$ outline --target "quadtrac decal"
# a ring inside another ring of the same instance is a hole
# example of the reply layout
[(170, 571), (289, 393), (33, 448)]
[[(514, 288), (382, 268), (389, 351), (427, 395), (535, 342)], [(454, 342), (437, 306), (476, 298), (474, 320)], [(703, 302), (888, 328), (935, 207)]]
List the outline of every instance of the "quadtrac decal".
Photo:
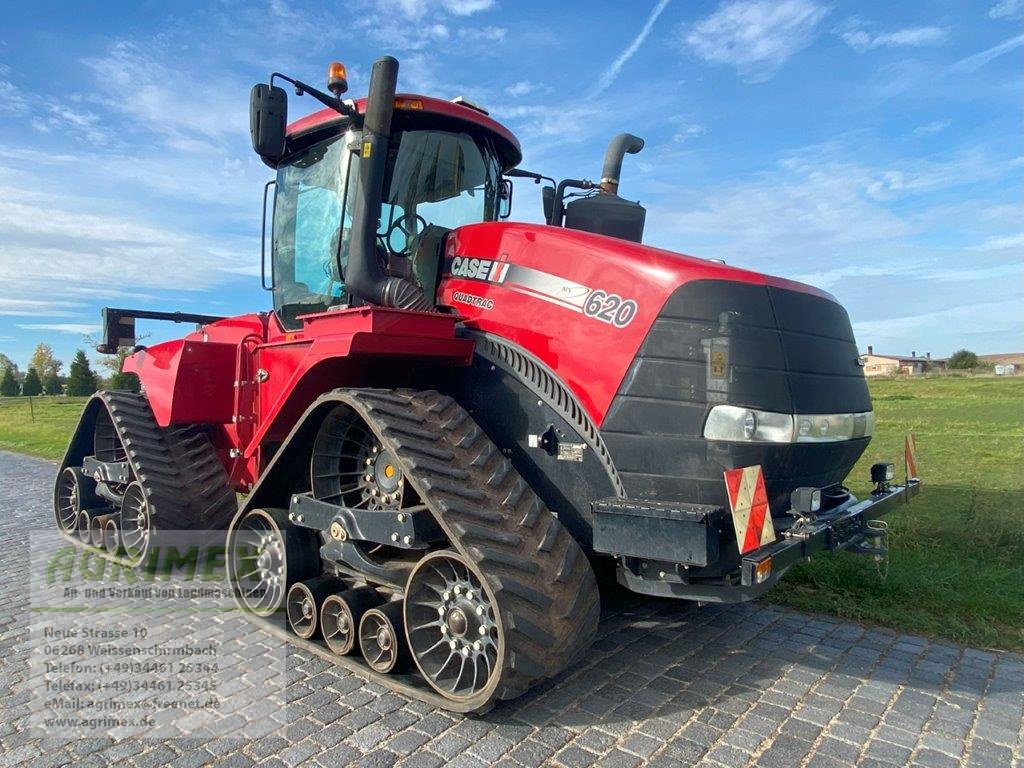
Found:
[(452, 298), (455, 302), (465, 304), (486, 310), (492, 309), (494, 305), (494, 301), (488, 298), (460, 291), (455, 291)]
[[(595, 289), (543, 271), (510, 263), (505, 259), (493, 260), (464, 256), (446, 259), (446, 272), (452, 277), (500, 285), (509, 290), (557, 305), (619, 328), (627, 327), (637, 314), (638, 305), (635, 300), (623, 297), (613, 291), (602, 289)], [(452, 296), (455, 301), (489, 309), (494, 306), (492, 301), (488, 306), (478, 302), (482, 298), (461, 292), (457, 292)]]

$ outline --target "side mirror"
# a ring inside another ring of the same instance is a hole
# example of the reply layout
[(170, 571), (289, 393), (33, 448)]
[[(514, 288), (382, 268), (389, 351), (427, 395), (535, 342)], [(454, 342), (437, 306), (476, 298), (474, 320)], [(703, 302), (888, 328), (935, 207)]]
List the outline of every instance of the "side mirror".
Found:
[(556, 193), (555, 188), (551, 186), (546, 186), (542, 188), (542, 200), (545, 219), (545, 223), (551, 223), (553, 214), (555, 193)]
[(511, 214), (511, 210), (513, 194), (513, 183), (508, 179), (504, 178), (500, 180), (499, 195), (499, 210), (498, 217), (501, 219), (508, 219)]
[(260, 157), (269, 162), (276, 163), (284, 155), (287, 123), (287, 92), (281, 87), (264, 84), (258, 84), (252, 87), (250, 102), (250, 130), (253, 149)]

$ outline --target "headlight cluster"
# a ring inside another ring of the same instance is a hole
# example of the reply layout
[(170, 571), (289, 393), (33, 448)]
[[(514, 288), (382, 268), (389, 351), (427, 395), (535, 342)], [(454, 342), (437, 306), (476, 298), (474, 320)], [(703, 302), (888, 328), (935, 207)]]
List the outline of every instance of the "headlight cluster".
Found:
[(704, 437), (709, 440), (786, 443), (795, 442), (830, 442), (872, 436), (874, 429), (874, 415), (872, 411), (859, 413), (794, 415), (759, 410), (730, 405), (717, 405), (711, 409), (704, 427)]

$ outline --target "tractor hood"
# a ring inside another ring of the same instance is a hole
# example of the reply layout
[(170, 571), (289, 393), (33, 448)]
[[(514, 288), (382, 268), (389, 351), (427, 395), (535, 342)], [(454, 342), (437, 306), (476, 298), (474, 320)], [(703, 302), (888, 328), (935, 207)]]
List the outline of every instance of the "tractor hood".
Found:
[[(796, 297), (793, 311), (799, 319), (801, 299), (819, 308), (806, 321), (816, 325), (827, 316), (848, 345), (843, 351), (843, 374), (863, 380), (846, 313), (830, 294), (804, 284), (618, 239), (559, 227), (510, 223), (487, 223), (457, 228), (448, 238), (439, 300), (458, 310), (470, 322), (530, 349), (539, 350), (540, 357), (565, 375), (583, 405), (598, 423), (604, 418), (636, 354), (675, 293), (698, 281), (715, 281), (737, 286), (735, 294), (767, 296), (769, 289)], [(772, 308), (754, 307), (748, 303), (730, 308), (727, 301), (714, 312), (732, 312), (725, 318), (735, 325), (775, 322)], [(699, 306), (691, 299), (685, 300), (686, 308)], [(706, 307), (699, 314), (706, 320), (711, 308)]]
[[(630, 496), (722, 503), (722, 469), (764, 463), (773, 500), (780, 504), (795, 482), (822, 487), (840, 482), (868, 443), (871, 403), (847, 312), (828, 293), (796, 282), (612, 238), (554, 227), (513, 224), (485, 224), (457, 228), (449, 239), (440, 299), (465, 317), (467, 326), (499, 336), (521, 346), (558, 374), (602, 432)], [(811, 422), (810, 430), (857, 421), (848, 438), (774, 442), (760, 437), (709, 439), (705, 433), (711, 410), (724, 405), (728, 414), (749, 410), (796, 425), (798, 416), (825, 416)]]

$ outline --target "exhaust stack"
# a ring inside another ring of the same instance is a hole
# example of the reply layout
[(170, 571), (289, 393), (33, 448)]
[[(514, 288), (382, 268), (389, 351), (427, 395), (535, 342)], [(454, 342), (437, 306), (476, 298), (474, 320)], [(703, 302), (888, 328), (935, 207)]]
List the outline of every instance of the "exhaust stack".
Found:
[(606, 151), (600, 183), (600, 188), (603, 193), (616, 195), (619, 185), (623, 159), (625, 154), (638, 154), (644, 147), (645, 143), (643, 139), (628, 133), (620, 133), (613, 138)]
[(368, 303), (380, 306), (424, 310), (431, 306), (420, 287), (406, 279), (388, 276), (377, 257), (376, 244), (376, 232), (380, 215), (398, 71), (398, 60), (386, 55), (375, 62), (372, 69), (365, 113), (360, 158), (359, 189), (353, 212), (353, 228), (346, 282), (349, 292)]
[[(636, 154), (644, 148), (644, 140), (630, 133), (621, 133), (613, 138), (606, 151), (600, 184), (596, 186), (599, 194), (578, 198), (565, 207), (564, 227), (618, 238), (637, 243), (642, 242), (646, 211), (639, 203), (622, 199), (618, 194), (623, 159), (626, 154)], [(587, 182), (583, 189), (594, 189), (593, 185)], [(556, 217), (561, 219), (561, 211), (556, 209)], [(573, 186), (579, 186), (584, 182), (575, 182)]]

